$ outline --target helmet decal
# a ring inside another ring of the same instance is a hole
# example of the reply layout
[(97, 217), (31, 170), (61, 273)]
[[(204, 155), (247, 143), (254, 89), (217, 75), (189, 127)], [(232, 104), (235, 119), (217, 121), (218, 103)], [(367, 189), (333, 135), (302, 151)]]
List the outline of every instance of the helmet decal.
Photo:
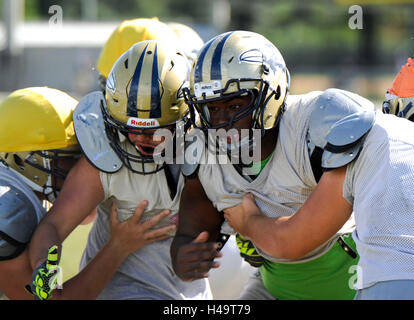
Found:
[(262, 52), (258, 49), (252, 49), (243, 52), (239, 55), (238, 60), (241, 63), (262, 64), (263, 60), (263, 56)]
[(127, 125), (132, 126), (130, 127), (144, 128), (159, 127), (159, 123), (157, 119), (146, 119), (136, 118), (130, 117), (127, 122)]
[(159, 118), (162, 116), (161, 111), (161, 103), (160, 88), (158, 76), (159, 75), (158, 66), (158, 59), (157, 46), (155, 46), (152, 70), (152, 85), (151, 92), (150, 113), (150, 118)]
[(138, 89), (139, 85), (139, 81), (143, 64), (144, 57), (147, 50), (148, 44), (147, 44), (140, 57), (133, 75), (129, 93), (128, 97), (127, 110), (127, 115), (131, 117), (136, 117), (138, 116), (137, 105)]
[(222, 51), (225, 43), (228, 38), (233, 32), (228, 32), (220, 41), (217, 46), (213, 54), (211, 68), (211, 80), (220, 80), (222, 79), (221, 68), (221, 63)]
[(212, 43), (214, 42), (215, 38), (213, 38), (207, 43), (200, 53), (194, 70), (194, 80), (196, 83), (202, 81), (202, 67), (206, 53), (207, 53)]
[(111, 72), (109, 76), (107, 81), (106, 82), (106, 90), (108, 90), (112, 92), (113, 93), (115, 92), (115, 88), (116, 84), (115, 81), (114, 74)]

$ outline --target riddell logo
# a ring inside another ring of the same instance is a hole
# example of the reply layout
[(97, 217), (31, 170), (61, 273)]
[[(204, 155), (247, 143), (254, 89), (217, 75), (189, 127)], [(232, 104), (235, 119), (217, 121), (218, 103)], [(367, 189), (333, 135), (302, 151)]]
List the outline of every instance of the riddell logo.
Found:
[(145, 128), (158, 127), (159, 125), (158, 121), (155, 119), (147, 119), (133, 118), (129, 118), (127, 124), (127, 125), (135, 127)]

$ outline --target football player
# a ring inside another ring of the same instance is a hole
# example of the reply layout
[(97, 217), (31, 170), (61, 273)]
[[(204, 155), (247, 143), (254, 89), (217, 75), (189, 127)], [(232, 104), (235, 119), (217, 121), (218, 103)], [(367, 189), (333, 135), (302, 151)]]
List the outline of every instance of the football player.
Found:
[[(33, 232), (57, 197), (60, 191), (67, 173), (80, 157), (81, 153), (74, 132), (72, 113), (78, 102), (72, 97), (61, 91), (45, 87), (33, 87), (14, 91), (0, 105), (0, 288), (9, 299), (34, 299), (24, 287), (31, 282), (33, 270), (30, 265), (28, 248)], [(53, 298), (70, 299), (94, 299), (125, 257), (132, 251), (136, 250), (140, 234), (135, 222), (128, 221), (122, 224), (113, 218), (111, 225), (112, 235), (108, 243), (82, 273), (65, 282), (65, 290), (56, 290), (53, 294)], [(58, 280), (58, 249), (53, 247), (48, 252), (48, 260), (43, 269), (44, 275), (50, 279), (45, 285), (50, 286)], [(38, 299), (50, 298), (50, 293), (35, 285), (38, 280), (34, 279), (28, 290), (33, 292)], [(134, 233), (125, 232), (125, 226), (133, 226)], [(150, 232), (147, 227), (145, 237)]]
[[(292, 216), (297, 211), (316, 187), (321, 177), (325, 163), (321, 163), (322, 151), (315, 139), (325, 137), (309, 131), (311, 113), (322, 99), (341, 99), (350, 105), (349, 110), (336, 109), (325, 115), (320, 111), (316, 129), (325, 130), (327, 125), (356, 110), (369, 113), (373, 108), (373, 104), (363, 98), (348, 92), (335, 89), (288, 97), (290, 78), (282, 55), (272, 43), (259, 34), (245, 31), (235, 31), (222, 34), (209, 41), (200, 51), (190, 73), (190, 89), (185, 91), (185, 98), (190, 110), (195, 126), (206, 132), (208, 147), (195, 149), (204, 151), (198, 154), (198, 163), (188, 163), (184, 171), (188, 178), (182, 195), (179, 225), (171, 249), (174, 270), (184, 280), (203, 278), (212, 267), (216, 267), (217, 243), (222, 234), (231, 234), (235, 232), (223, 217), (223, 211), (240, 204), (245, 194), (251, 192), (263, 214), (269, 218)], [(243, 256), (260, 269), (260, 277), (251, 279), (256, 284), (248, 285), (241, 298), (268, 299), (268, 292), (276, 299), (352, 299), (356, 291), (349, 285), (350, 267), (357, 264), (358, 260), (354, 242), (350, 234), (355, 229), (352, 215), (327, 239), (305, 255), (285, 258), (274, 254), (255, 239), (259, 236), (251, 233), (248, 238), (242, 233), (238, 236)], [(355, 154), (348, 154), (329, 166), (335, 166), (341, 161), (352, 161), (357, 155), (365, 131), (353, 133)], [(224, 139), (217, 141), (210, 139), (218, 129), (225, 129), (228, 133)], [(258, 160), (243, 156), (260, 149)], [(267, 237), (267, 233), (256, 230), (263, 237)], [(227, 162), (223, 161), (223, 153)]]
[[(101, 92), (91, 93), (81, 100), (74, 114), (75, 132), (84, 155), (69, 174), (64, 187), (50, 213), (42, 222), (35, 233), (30, 250), (32, 265), (37, 268), (45, 259), (48, 247), (61, 243), (90, 209), (98, 206), (98, 214), (91, 231), (81, 264), (85, 268), (110, 238), (109, 217), (111, 203), (115, 202), (118, 218), (122, 221), (131, 217), (139, 203), (145, 200), (147, 205), (141, 219), (144, 222), (161, 212), (165, 217), (155, 227), (168, 227), (170, 237), (166, 239), (161, 234), (159, 241), (155, 241), (130, 254), (98, 297), (102, 299), (199, 299), (212, 298), (207, 279), (201, 279), (194, 282), (184, 282), (175, 275), (172, 269), (169, 251), (176, 224), (179, 201), (184, 181), (179, 169), (174, 163), (159, 161), (189, 125), (188, 118), (188, 109), (184, 102), (181, 91), (187, 80), (187, 62), (184, 56), (166, 43), (154, 40), (147, 40), (135, 44), (117, 60), (108, 76), (104, 97)], [(167, 139), (167, 135), (159, 135), (159, 129), (169, 132), (173, 142)]]

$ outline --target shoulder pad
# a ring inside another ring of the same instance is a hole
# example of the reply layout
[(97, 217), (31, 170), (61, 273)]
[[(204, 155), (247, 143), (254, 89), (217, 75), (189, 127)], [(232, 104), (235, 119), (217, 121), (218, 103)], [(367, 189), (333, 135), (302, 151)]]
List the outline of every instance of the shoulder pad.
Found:
[(35, 209), (32, 203), (21, 190), (15, 188), (15, 187), (2, 184), (0, 188), (0, 260), (11, 259), (19, 255), (29, 242), (32, 235), (38, 223)]
[(321, 94), (316, 100), (314, 104), (309, 123), (308, 140), (310, 148), (318, 147), (323, 149), (321, 164), (322, 168), (328, 169), (341, 167), (356, 159), (362, 147), (363, 139), (373, 126), (375, 119), (374, 105), (366, 99), (358, 95), (347, 91), (336, 89), (328, 89)]
[(101, 109), (101, 105), (106, 103), (103, 94), (99, 91), (95, 91), (82, 98), (75, 109), (73, 115), (73, 120), (76, 137), (79, 143), (83, 153), (90, 163), (98, 169), (104, 172), (113, 173), (121, 169), (122, 165), (121, 161), (110, 145), (107, 135)]
[(185, 136), (185, 140), (184, 159), (182, 167), (181, 165), (181, 170), (183, 174), (186, 178), (194, 178), (197, 173), (205, 147), (205, 136), (202, 130), (196, 129), (191, 129)]

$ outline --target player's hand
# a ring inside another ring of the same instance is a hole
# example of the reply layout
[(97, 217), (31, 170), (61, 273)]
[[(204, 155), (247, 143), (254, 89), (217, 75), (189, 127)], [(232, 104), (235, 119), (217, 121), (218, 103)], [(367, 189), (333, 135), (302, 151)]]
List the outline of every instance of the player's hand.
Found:
[(194, 280), (208, 277), (208, 273), (211, 268), (219, 268), (219, 263), (213, 260), (222, 256), (222, 253), (218, 251), (220, 244), (215, 242), (208, 242), (209, 237), (208, 232), (204, 231), (199, 234), (191, 243), (181, 246), (178, 250), (176, 261), (177, 260), (175, 271), (180, 278), (185, 281), (192, 281)]
[(122, 222), (119, 221), (115, 204), (113, 203), (110, 210), (110, 219), (111, 237), (110, 242), (127, 255), (142, 248), (147, 244), (167, 238), (171, 236), (170, 233), (176, 229), (175, 223), (170, 225), (155, 229), (151, 229), (171, 213), (169, 210), (165, 210), (145, 222), (141, 222), (142, 216), (149, 202), (145, 200), (140, 202), (136, 209), (134, 214), (128, 219)]
[(248, 193), (243, 196), (242, 202), (239, 205), (225, 209), (223, 210), (225, 219), (226, 219), (231, 227), (238, 233), (245, 236), (248, 235), (246, 231), (249, 226), (249, 219), (255, 216), (262, 216), (260, 211), (255, 202), (254, 197), (251, 193)]
[(237, 234), (236, 237), (236, 242), (240, 252), (240, 256), (248, 263), (252, 266), (258, 268), (256, 267), (260, 267), (264, 263), (265, 259), (259, 254), (251, 241), (243, 238), (241, 235)]
[(30, 293), (34, 295), (35, 300), (47, 300), (52, 296), (51, 293), (55, 288), (57, 284), (58, 275), (59, 271), (58, 260), (58, 247), (55, 245), (49, 248), (47, 260), (42, 263), (33, 273), (31, 283), (25, 287)]

